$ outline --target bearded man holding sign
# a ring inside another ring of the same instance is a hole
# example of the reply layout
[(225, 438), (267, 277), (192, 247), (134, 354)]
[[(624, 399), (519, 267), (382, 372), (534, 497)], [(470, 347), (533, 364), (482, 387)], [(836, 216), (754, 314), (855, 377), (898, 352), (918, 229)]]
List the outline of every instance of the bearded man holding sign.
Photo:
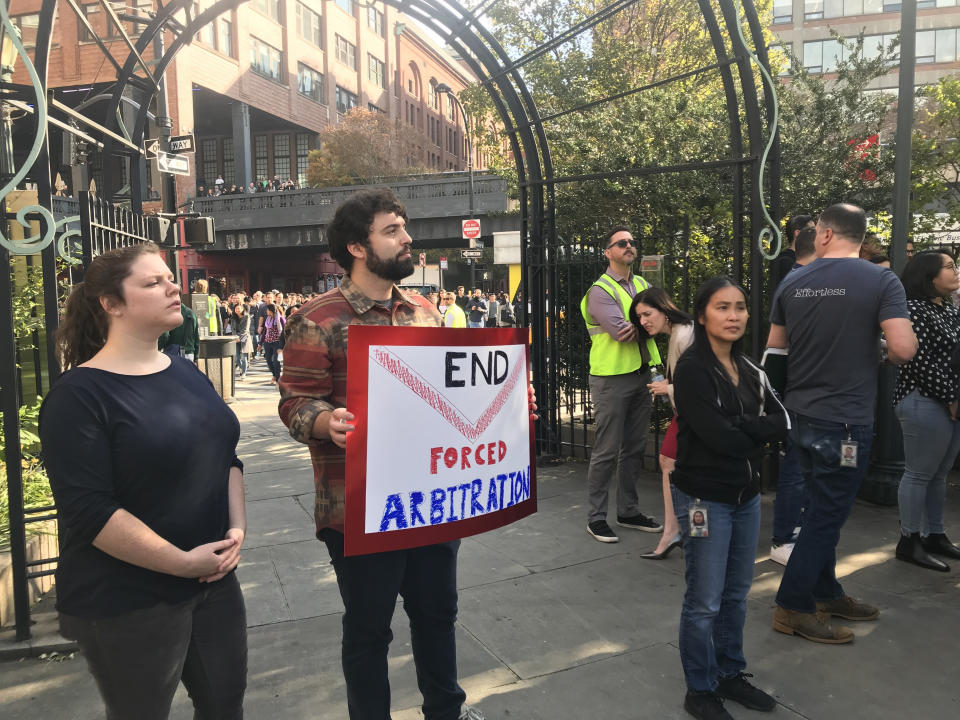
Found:
[[(410, 619), (413, 652), (425, 720), (483, 720), (480, 712), (464, 704), (465, 694), (457, 682), (455, 628), (457, 609), (456, 572), (459, 538), (501, 525), (535, 511), (535, 487), (530, 466), (529, 427), (534, 399), (527, 382), (525, 341), (519, 354), (509, 330), (485, 330), (488, 346), (480, 347), (476, 331), (443, 329), (439, 312), (423, 297), (406, 295), (394, 284), (414, 272), (405, 209), (388, 189), (357, 192), (340, 206), (327, 230), (331, 256), (347, 271), (341, 286), (310, 301), (288, 321), (279, 413), (295, 439), (310, 446), (316, 489), (315, 516), (318, 537), (327, 545), (344, 603), (342, 658), (350, 720), (382, 720), (391, 716), (386, 654), (392, 637), (390, 626), (398, 594)], [(525, 423), (523, 442), (518, 442), (516, 430)]]

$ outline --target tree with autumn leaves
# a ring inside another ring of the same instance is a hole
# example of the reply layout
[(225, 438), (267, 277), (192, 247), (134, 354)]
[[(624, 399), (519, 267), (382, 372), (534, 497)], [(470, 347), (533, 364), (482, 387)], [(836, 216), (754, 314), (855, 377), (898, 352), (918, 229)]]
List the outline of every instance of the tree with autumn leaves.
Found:
[(425, 172), (419, 156), (422, 139), (415, 130), (383, 113), (354, 108), (337, 124), (327, 126), (320, 135), (321, 149), (311, 151), (308, 157), (307, 184), (312, 187), (326, 187), (375, 182), (377, 178)]

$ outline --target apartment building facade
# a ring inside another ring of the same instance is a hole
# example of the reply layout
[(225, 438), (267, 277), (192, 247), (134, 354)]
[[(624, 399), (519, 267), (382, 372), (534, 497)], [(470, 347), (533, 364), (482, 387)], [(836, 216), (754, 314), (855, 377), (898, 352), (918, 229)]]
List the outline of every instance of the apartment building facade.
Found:
[[(778, 38), (781, 47), (790, 51), (807, 71), (828, 75), (836, 69), (837, 63), (847, 52), (833, 36), (833, 32), (844, 38), (854, 39), (862, 32), (865, 37), (863, 51), (866, 56), (878, 55), (881, 47), (888, 47), (900, 32), (900, 2), (896, 0), (773, 0), (772, 23), (770, 29)], [(919, 0), (917, 4), (916, 61), (915, 83), (919, 86), (935, 84), (941, 77), (959, 72), (958, 51), (960, 28), (960, 0)], [(899, 72), (894, 64), (887, 74), (873, 83), (876, 89), (897, 89)]]
[[(221, 178), (225, 187), (245, 185), (259, 178), (305, 182), (308, 152), (319, 147), (319, 133), (357, 107), (383, 113), (416, 129), (421, 142), (417, 149), (419, 165), (439, 171), (465, 169), (468, 161), (464, 119), (448, 97), (434, 90), (442, 82), (458, 93), (474, 80), (467, 67), (442, 49), (408, 17), (382, 2), (360, 3), (350, 0), (250, 0), (205, 26), (177, 56), (167, 72), (168, 113), (174, 134), (194, 132), (197, 146), (189, 177), (177, 177), (178, 204)], [(74, 106), (90, 101), (115, 77), (115, 70), (67, 3), (59, 6), (48, 79), (58, 98)], [(99, 3), (84, 3), (79, 8), (118, 60), (126, 57), (126, 47)], [(29, 48), (35, 34), (41, 0), (11, 0), (10, 11)], [(128, 0), (110, 4), (122, 18), (147, 17), (154, 9), (156, 0)], [(151, 188), (160, 187), (160, 176), (153, 162), (144, 183)], [(142, 25), (131, 20), (122, 20), (127, 33), (136, 38)], [(193, 16), (212, 5), (211, 0), (201, 0), (193, 5)], [(29, 82), (22, 67), (14, 76), (15, 82)], [(131, 119), (136, 107), (127, 105), (124, 116)], [(474, 167), (484, 167), (483, 157), (474, 157)], [(160, 132), (152, 125), (148, 134), (153, 138)], [(144, 54), (149, 63), (156, 47)], [(130, 180), (124, 167), (121, 183)]]

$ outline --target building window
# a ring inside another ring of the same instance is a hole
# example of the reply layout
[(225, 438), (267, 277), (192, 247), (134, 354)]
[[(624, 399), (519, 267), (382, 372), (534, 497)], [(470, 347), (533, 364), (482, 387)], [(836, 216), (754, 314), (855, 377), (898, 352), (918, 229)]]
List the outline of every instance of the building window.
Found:
[(428, 106), (434, 110), (439, 112), (439, 96), (436, 90), (437, 82), (435, 79), (431, 79), (428, 85)]
[(803, 57), (804, 67), (809, 73), (827, 73), (835, 71), (838, 61), (842, 58), (843, 48), (836, 39), (804, 42), (804, 53)]
[(773, 5), (773, 24), (779, 24), (792, 22), (792, 0), (774, 0)]
[[(216, 49), (216, 25), (213, 23), (208, 23), (202, 27), (195, 38), (207, 46)], [(194, 4), (194, 12), (196, 16), (207, 9), (199, 4)]]
[(298, 92), (302, 95), (320, 103), (325, 103), (323, 79), (323, 75), (302, 63), (298, 63)]
[(297, 33), (303, 39), (321, 48), (323, 47), (323, 36), (322, 31), (321, 16), (299, 2), (297, 4)]
[(385, 27), (384, 14), (371, 5), (367, 6), (367, 26), (376, 33), (379, 37), (385, 37)]
[(824, 0), (805, 0), (804, 9), (804, 19), (807, 20), (822, 19), (824, 16)]
[(282, 61), (283, 55), (281, 51), (252, 36), (251, 37), (251, 69), (262, 75), (281, 83), (283, 79), (282, 69), (283, 65)]
[(375, 113), (386, 114), (386, 111), (376, 105), (372, 103), (368, 103), (368, 110)]
[(336, 0), (336, 5), (342, 10), (351, 16), (355, 16), (355, 5), (354, 0)]
[(768, 49), (768, 56), (771, 66), (775, 68), (779, 68), (778, 73), (781, 77), (790, 75), (791, 65), (790, 53), (791, 47), (787, 44), (771, 45)]
[(336, 103), (338, 113), (345, 114), (357, 106), (357, 95), (344, 89), (338, 85), (336, 88)]
[(37, 33), (39, 25), (39, 14), (26, 14), (10, 18), (12, 23), (19, 28), (21, 35), (21, 41), (24, 47), (28, 52), (35, 49)]
[(935, 47), (935, 62), (955, 62), (957, 59), (957, 29), (936, 30)]
[(307, 173), (309, 153), (313, 146), (313, 139), (315, 136), (309, 133), (297, 133), (296, 138), (297, 180), (298, 187), (305, 187), (307, 182)]
[[(119, 37), (118, 31), (114, 24), (101, 11), (100, 4), (87, 4), (81, 6), (84, 16), (87, 20), (93, 29), (102, 40), (109, 40)], [(80, 42), (93, 42), (94, 38), (82, 24), (78, 24), (79, 38)]]
[(268, 148), (266, 135), (257, 135), (254, 139), (254, 172), (257, 179), (266, 179), (268, 174)]
[(280, 0), (253, 0), (253, 4), (255, 8), (265, 15), (282, 24), (282, 13)]
[(283, 181), (291, 177), (290, 138), (290, 134), (277, 134), (273, 136), (274, 166), (274, 175)]
[(371, 54), (368, 54), (368, 79), (375, 83), (377, 87), (386, 88), (386, 83), (385, 64)]
[(228, 19), (223, 17), (219, 19), (218, 26), (219, 29), (218, 50), (223, 54), (233, 58), (233, 33), (232, 22)]
[(223, 177), (225, 186), (233, 185), (237, 183), (233, 140), (231, 137), (223, 138), (222, 145), (223, 169)]
[(357, 61), (356, 46), (339, 35), (335, 35), (336, 53), (337, 60), (354, 70), (357, 70)]
[(452, 99), (448, 97), (446, 100), (446, 113), (448, 121), (454, 123), (456, 122), (456, 108), (454, 103)]
[(214, 188), (216, 179), (218, 175), (217, 150), (218, 139), (214, 138), (209, 139), (203, 139), (201, 142), (201, 153), (204, 184), (209, 188)]

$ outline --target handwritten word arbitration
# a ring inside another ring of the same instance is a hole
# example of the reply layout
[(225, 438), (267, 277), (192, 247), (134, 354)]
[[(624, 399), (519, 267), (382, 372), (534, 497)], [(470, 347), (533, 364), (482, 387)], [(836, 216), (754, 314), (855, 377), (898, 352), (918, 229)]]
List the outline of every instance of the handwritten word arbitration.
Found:
[(518, 504), (530, 498), (530, 466), (518, 471), (496, 475), (485, 481), (479, 478), (457, 485), (432, 489), (428, 493), (417, 491), (389, 494), (386, 499), (384, 512), (379, 527), (381, 532), (454, 522), (488, 514)]

